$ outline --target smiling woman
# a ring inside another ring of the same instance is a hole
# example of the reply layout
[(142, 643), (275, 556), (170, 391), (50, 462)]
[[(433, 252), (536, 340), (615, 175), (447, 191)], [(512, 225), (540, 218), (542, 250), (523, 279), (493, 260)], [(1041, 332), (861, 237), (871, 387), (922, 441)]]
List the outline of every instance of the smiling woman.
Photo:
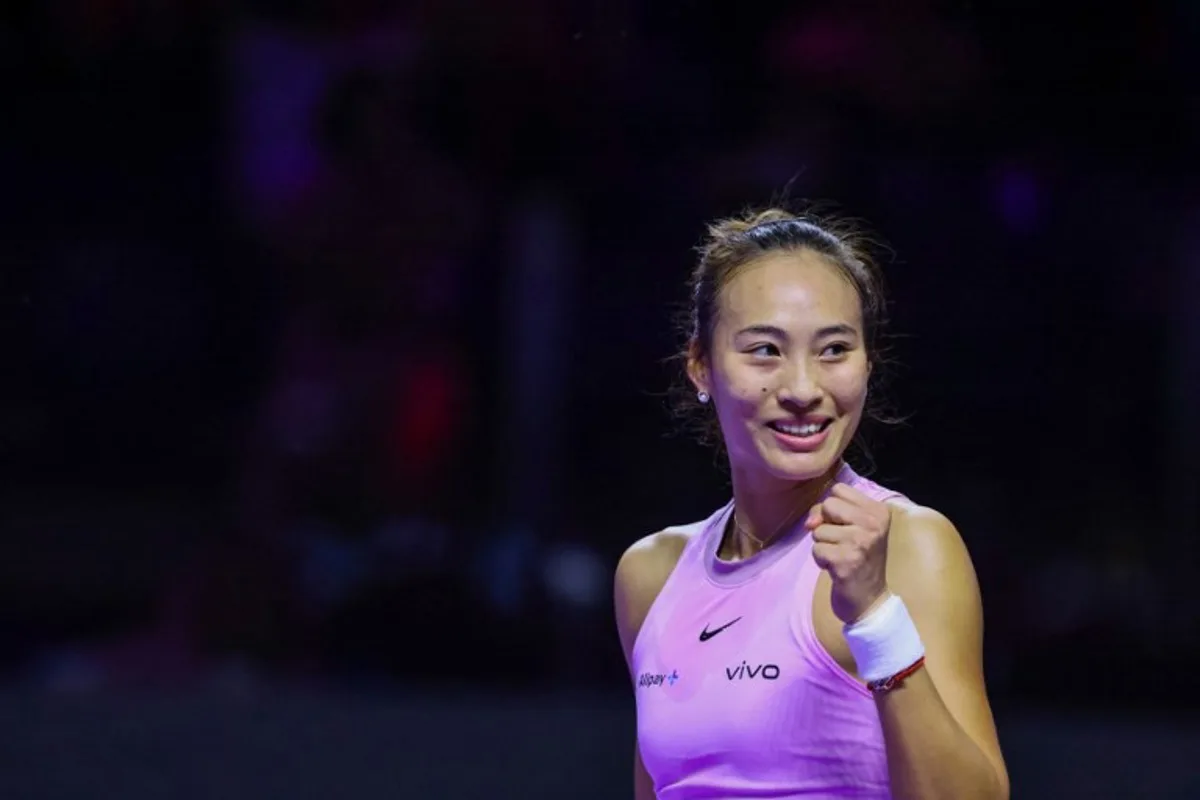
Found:
[(734, 497), (705, 520), (655, 533), (629, 547), (618, 566), (615, 582), (616, 620), (635, 686), (639, 740), (634, 760), (636, 797), (666, 800), (754, 797), (1003, 798), (1009, 788), (982, 675), (982, 612), (974, 570), (959, 534), (946, 518), (856, 474), (843, 460), (868, 406), (885, 306), (879, 275), (852, 237), (820, 222), (774, 209), (713, 225), (692, 278), (686, 368), (701, 413), (727, 451)]

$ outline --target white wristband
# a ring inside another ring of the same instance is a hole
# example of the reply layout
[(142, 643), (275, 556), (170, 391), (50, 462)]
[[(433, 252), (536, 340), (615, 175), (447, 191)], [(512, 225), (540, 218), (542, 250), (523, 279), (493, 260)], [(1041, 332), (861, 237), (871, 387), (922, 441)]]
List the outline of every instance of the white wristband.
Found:
[(914, 664), (924, 655), (924, 647), (917, 630), (900, 596), (892, 595), (864, 618), (843, 628), (843, 635), (858, 668), (859, 677), (868, 682), (882, 680), (897, 674)]

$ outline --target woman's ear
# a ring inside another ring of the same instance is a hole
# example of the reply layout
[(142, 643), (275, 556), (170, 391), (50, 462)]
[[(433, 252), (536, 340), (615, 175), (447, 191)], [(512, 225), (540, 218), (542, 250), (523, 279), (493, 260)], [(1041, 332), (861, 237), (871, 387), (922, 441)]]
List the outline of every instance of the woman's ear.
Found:
[(687, 359), (687, 374), (689, 379), (698, 393), (703, 393), (710, 397), (712, 393), (710, 373), (707, 363), (696, 340), (692, 339), (689, 343)]

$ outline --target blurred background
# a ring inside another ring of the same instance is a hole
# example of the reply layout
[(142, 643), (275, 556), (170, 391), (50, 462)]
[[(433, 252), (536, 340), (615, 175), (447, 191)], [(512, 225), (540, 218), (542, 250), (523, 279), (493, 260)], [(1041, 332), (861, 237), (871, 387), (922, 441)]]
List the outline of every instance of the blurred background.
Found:
[(611, 616), (611, 573), (623, 548), (652, 530), (705, 517), (729, 495), (715, 456), (680, 434), (665, 404), (678, 340), (671, 325), (705, 220), (786, 196), (864, 219), (892, 248), (885, 264), (894, 303), (892, 404), (908, 422), (873, 434), (853, 464), (958, 522), (976, 561), (986, 604), (988, 678), (1017, 797), (1200, 797), (1198, 528), (1200, 365), (1200, 6), (1187, 0), (1057, 11), (1025, 3), (867, 0), (827, 3), (371, 1), (54, 0), (6, 3), (0, 19), (0, 231), (0, 679), (0, 780), (5, 798), (627, 798), (633, 703)]

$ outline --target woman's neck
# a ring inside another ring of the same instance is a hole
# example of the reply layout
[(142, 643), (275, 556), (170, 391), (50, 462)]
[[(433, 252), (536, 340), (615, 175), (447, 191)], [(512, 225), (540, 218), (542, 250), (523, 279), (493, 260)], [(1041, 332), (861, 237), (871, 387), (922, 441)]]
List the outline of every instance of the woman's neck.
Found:
[(770, 545), (807, 515), (840, 471), (842, 464), (839, 459), (825, 474), (812, 479), (798, 482), (762, 481), (760, 477), (734, 473), (733, 480), (734, 511), (730, 533), (722, 550), (725, 558), (740, 560), (748, 557)]

